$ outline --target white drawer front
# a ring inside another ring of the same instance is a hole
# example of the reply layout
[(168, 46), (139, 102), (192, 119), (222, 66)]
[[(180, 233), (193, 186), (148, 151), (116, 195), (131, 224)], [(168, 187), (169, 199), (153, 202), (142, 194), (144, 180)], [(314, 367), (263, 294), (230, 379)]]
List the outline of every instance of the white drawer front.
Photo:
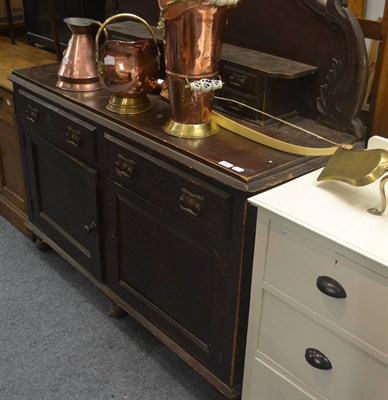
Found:
[[(307, 317), (268, 292), (264, 292), (257, 350), (259, 359), (261, 353), (302, 381), (314, 390), (326, 397), (331, 399), (352, 400), (363, 400), (367, 399), (384, 400), (388, 399), (388, 370), (387, 366)], [(307, 348), (314, 348), (322, 352), (330, 361), (333, 369), (323, 370), (311, 366), (305, 359), (305, 352)]]
[(304, 392), (281, 375), (269, 367), (259, 359), (255, 358), (252, 369), (245, 373), (243, 385), (242, 400), (321, 400), (326, 398), (319, 396), (310, 395)]
[[(311, 309), (385, 354), (388, 354), (388, 281), (383, 277), (374, 273), (358, 264), (315, 243), (301, 235), (272, 221), (270, 226), (264, 280), (267, 283)], [(321, 292), (317, 286), (317, 277), (329, 277), (340, 283), (346, 293), (346, 298), (335, 298)]]

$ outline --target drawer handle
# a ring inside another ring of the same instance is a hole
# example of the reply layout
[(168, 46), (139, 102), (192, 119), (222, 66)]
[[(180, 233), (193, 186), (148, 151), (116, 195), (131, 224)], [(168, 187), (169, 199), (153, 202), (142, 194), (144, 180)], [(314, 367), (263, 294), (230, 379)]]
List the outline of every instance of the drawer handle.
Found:
[(77, 147), (78, 147), (81, 145), (82, 139), (82, 133), (71, 128), (72, 127), (67, 127), (65, 134), (65, 138), (67, 142)]
[(115, 166), (116, 174), (121, 177), (130, 178), (132, 177), (135, 171), (136, 166), (135, 162), (126, 158), (123, 155), (119, 154), (117, 155), (117, 159), (115, 162)]
[(39, 117), (39, 110), (29, 105), (27, 105), (25, 109), (25, 115), (28, 120), (34, 123), (35, 123), (38, 121)]
[(317, 287), (320, 291), (328, 296), (336, 298), (346, 298), (347, 296), (346, 292), (340, 283), (335, 280), (334, 279), (327, 276), (321, 276), (317, 278), (316, 285)]
[(198, 216), (202, 213), (204, 206), (204, 197), (200, 196), (201, 195), (196, 195), (184, 188), (183, 189), (182, 187), (180, 196), (178, 200), (179, 207), (184, 211), (189, 213), (197, 217)]
[(247, 79), (247, 77), (246, 75), (234, 72), (232, 73), (231, 73), (229, 77), (229, 81), (231, 85), (239, 87), (243, 87), (246, 83)]
[(91, 233), (93, 231), (97, 228), (97, 226), (95, 222), (91, 222), (89, 225), (85, 225), (83, 226), (83, 230), (87, 233)]
[(323, 370), (328, 370), (332, 369), (332, 365), (328, 358), (321, 352), (319, 350), (312, 348), (307, 348), (305, 351), (305, 358), (306, 360), (312, 367)]

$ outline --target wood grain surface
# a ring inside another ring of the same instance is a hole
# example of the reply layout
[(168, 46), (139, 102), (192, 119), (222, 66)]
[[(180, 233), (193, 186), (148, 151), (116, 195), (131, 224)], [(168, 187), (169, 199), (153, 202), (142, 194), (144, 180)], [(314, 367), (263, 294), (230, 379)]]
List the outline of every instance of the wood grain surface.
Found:
[(8, 76), (13, 70), (23, 68), (46, 64), (55, 63), (56, 61), (56, 56), (50, 52), (31, 46), (19, 41), (12, 45), (9, 38), (4, 36), (0, 36), (0, 56), (1, 60), (0, 67), (0, 86), (5, 89), (12, 91), (12, 82), (8, 80)]

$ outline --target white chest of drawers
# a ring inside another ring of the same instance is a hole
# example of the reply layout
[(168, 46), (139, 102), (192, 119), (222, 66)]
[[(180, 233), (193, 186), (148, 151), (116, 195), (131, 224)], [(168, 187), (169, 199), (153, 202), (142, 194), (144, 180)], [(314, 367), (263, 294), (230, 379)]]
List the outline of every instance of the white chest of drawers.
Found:
[(367, 213), (366, 208), (381, 206), (377, 182), (368, 186), (356, 188), (341, 182), (316, 182), (320, 171), (316, 171), (248, 200), (258, 209), (255, 253), (243, 390), (243, 400), (286, 400), (321, 399), (344, 400), (388, 400), (388, 215), (376, 216)]

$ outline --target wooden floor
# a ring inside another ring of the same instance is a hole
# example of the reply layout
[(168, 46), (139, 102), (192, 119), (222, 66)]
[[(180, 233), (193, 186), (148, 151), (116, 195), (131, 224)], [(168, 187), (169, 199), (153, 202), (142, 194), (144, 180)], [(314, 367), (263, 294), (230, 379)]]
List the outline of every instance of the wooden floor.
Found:
[(39, 65), (52, 63), (56, 63), (57, 61), (55, 54), (26, 44), (24, 41), (24, 37), (17, 38), (15, 45), (12, 45), (9, 37), (4, 36), (0, 36), (0, 56), (1, 60), (0, 67), (0, 86), (12, 92), (12, 84), (8, 79), (9, 74), (15, 69), (30, 67), (35, 65)]

